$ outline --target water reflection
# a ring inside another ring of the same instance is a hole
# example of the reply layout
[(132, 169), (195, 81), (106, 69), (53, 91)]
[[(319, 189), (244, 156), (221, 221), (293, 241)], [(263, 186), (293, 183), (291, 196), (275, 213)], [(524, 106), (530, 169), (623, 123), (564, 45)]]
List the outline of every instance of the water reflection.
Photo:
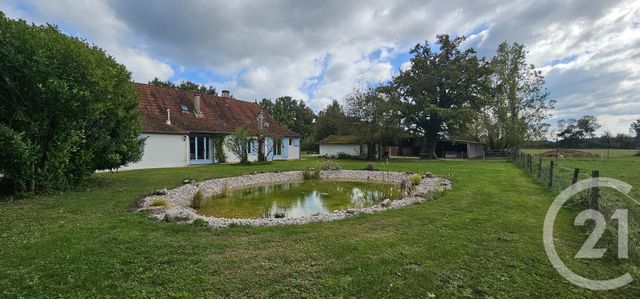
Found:
[(199, 212), (206, 215), (230, 218), (256, 218), (265, 217), (269, 218), (280, 217), (294, 218), (318, 214), (328, 213), (334, 210), (340, 210), (348, 208), (359, 208), (378, 203), (386, 198), (395, 199), (398, 195), (398, 191), (393, 185), (377, 183), (314, 181), (303, 181), (305, 182), (288, 183), (273, 185), (248, 188), (231, 192), (225, 197), (214, 197), (207, 200)]

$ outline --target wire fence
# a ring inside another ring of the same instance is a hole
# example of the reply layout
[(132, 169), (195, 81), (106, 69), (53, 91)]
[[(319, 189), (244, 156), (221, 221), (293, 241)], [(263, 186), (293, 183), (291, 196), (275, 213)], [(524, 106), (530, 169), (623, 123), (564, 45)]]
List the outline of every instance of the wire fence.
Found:
[[(628, 226), (629, 248), (636, 252), (640, 252), (640, 245), (637, 238), (640, 232), (640, 202), (632, 197), (612, 188), (593, 188), (577, 193), (566, 203), (583, 209), (596, 209), (607, 219), (607, 229), (612, 232), (604, 238), (606, 243), (611, 244), (616, 240), (620, 219), (613, 220), (612, 216), (618, 209), (626, 209), (628, 213)], [(559, 193), (573, 184), (584, 179), (599, 180), (601, 176), (615, 176), (615, 174), (601, 174), (599, 170), (581, 169), (573, 166), (570, 160), (548, 159), (521, 152), (510, 155), (509, 160), (522, 168), (539, 183), (555, 193)]]

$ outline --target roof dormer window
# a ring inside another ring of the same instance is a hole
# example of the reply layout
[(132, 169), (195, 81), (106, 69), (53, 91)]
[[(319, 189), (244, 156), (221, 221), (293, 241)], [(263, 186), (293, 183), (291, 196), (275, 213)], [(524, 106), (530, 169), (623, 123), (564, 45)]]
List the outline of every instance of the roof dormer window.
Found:
[(187, 112), (189, 111), (187, 105), (183, 104), (180, 104), (181, 112)]

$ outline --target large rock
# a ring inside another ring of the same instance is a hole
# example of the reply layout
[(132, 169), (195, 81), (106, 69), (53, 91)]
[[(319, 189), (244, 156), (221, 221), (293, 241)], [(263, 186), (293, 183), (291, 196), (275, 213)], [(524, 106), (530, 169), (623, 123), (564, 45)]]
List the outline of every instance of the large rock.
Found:
[(179, 222), (189, 222), (193, 221), (196, 217), (196, 215), (192, 212), (185, 210), (169, 210), (165, 215), (164, 219), (165, 221), (174, 223)]
[(168, 193), (168, 192), (167, 188), (161, 188), (163, 189), (159, 189), (154, 192), (155, 195), (167, 195)]
[(389, 199), (385, 199), (381, 204), (381, 206), (386, 208), (391, 206), (391, 200)]

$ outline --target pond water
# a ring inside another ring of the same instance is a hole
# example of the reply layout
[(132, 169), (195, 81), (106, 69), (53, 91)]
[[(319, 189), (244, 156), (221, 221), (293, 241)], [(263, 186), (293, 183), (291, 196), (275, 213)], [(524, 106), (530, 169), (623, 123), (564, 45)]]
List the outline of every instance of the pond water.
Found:
[(330, 213), (335, 210), (341, 210), (349, 208), (360, 208), (379, 203), (388, 198), (393, 200), (399, 198), (399, 191), (396, 186), (392, 184), (364, 182), (345, 182), (314, 180), (287, 183), (265, 186), (253, 187), (231, 191), (225, 196), (215, 196), (206, 200), (198, 212), (203, 215), (230, 218), (272, 218), (279, 217), (294, 218), (313, 215), (319, 213)]

